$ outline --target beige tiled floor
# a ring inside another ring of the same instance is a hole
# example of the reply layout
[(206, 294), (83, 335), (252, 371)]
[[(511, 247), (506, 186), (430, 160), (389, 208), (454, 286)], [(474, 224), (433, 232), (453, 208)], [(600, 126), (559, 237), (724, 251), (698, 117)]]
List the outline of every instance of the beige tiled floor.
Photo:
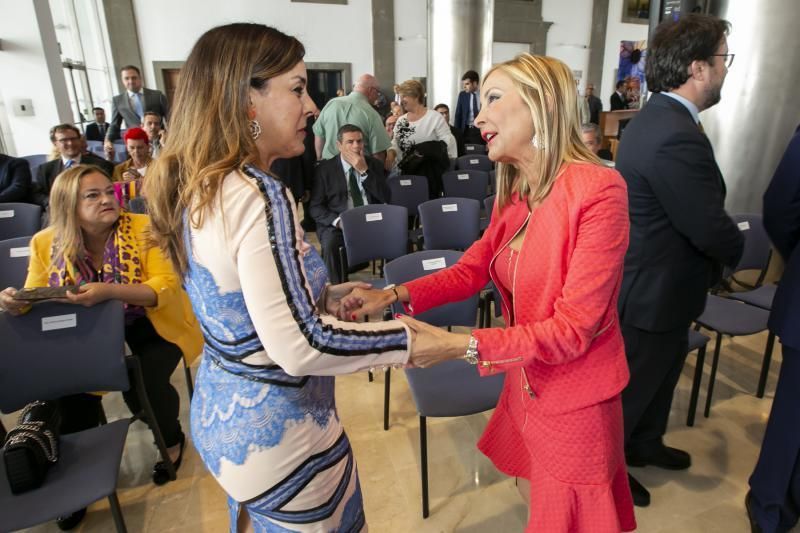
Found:
[[(397, 371), (392, 375), (391, 428), (386, 432), (382, 430), (383, 373), (370, 384), (365, 374), (337, 377), (337, 406), (353, 445), (358, 462), (368, 523), (372, 532), (522, 532), (527, 512), (511, 480), (496, 471), (474, 446), (488, 418), (488, 413), (455, 419), (429, 419), (429, 453), (431, 517), (421, 519), (418, 419), (404, 376)], [(684, 426), (696, 356), (690, 354), (675, 396), (667, 443), (691, 451), (694, 465), (686, 472), (670, 472), (653, 468), (633, 469), (634, 473), (652, 492), (653, 505), (636, 511), (640, 532), (732, 533), (749, 531), (742, 505), (748, 477), (755, 463), (768, 413), (780, 363), (780, 345), (776, 349), (766, 397), (760, 400), (754, 396), (766, 334), (724, 340), (711, 418), (703, 419), (701, 408), (694, 428)], [(178, 480), (163, 487), (156, 487), (149, 481), (149, 471), (156, 458), (151, 436), (142, 423), (131, 426), (119, 482), (119, 493), (129, 532), (222, 532), (227, 530), (226, 496), (207, 473), (194, 450), (188, 446)], [(106, 501), (92, 505), (78, 532), (114, 531)], [(188, 427), (188, 401), (182, 372), (175, 372), (173, 382), (181, 394), (181, 420)], [(104, 401), (109, 419), (128, 415), (120, 396), (111, 394)], [(29, 530), (34, 532), (59, 531), (52, 523)], [(699, 403), (704, 402), (710, 355)], [(12, 417), (4, 417), (7, 427)]]

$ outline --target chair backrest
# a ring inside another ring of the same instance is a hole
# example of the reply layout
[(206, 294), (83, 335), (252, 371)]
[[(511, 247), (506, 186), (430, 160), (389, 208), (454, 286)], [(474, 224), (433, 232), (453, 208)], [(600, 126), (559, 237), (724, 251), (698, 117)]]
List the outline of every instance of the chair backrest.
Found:
[[(426, 250), (409, 254), (387, 263), (384, 267), (384, 276), (387, 283), (399, 285), (424, 276), (453, 265), (462, 257), (462, 252), (451, 250)], [(464, 326), (475, 327), (479, 295), (477, 294), (465, 300), (448, 304), (431, 309), (414, 317), (436, 326)], [(402, 313), (403, 309), (398, 306), (394, 308), (394, 313)]]
[(768, 266), (771, 254), (771, 243), (764, 227), (762, 215), (758, 214), (736, 214), (731, 217), (737, 225), (744, 237), (744, 249), (742, 257), (736, 267), (735, 271), (756, 269), (765, 272)]
[(496, 175), (496, 169), (491, 169), (488, 174), (489, 180), (489, 193), (493, 195), (497, 192)]
[(487, 214), (487, 218), (490, 219), (492, 215), (496, 197), (496, 195), (492, 194), (484, 199), (483, 203), (484, 203), (485, 210)]
[(377, 259), (390, 260), (405, 254), (407, 248), (408, 234), (408, 210), (403, 206), (380, 204), (372, 204), (364, 206), (356, 207), (341, 213), (341, 224), (347, 255), (348, 264), (353, 265)]
[(124, 162), (128, 159), (128, 155), (126, 150), (117, 150), (115, 145), (114, 157), (113, 155), (112, 163), (118, 164)]
[(493, 168), (491, 160), (485, 154), (475, 154), (473, 155), (465, 155), (457, 158), (456, 165), (456, 169), (461, 170), (481, 170), (487, 172)]
[(23, 287), (26, 278), (30, 255), (30, 249), (29, 245), (31, 237), (26, 236), (10, 239), (0, 241), (0, 290), (10, 287), (18, 288)]
[(38, 232), (41, 226), (41, 218), (42, 208), (38, 205), (23, 203), (0, 203), (0, 240), (4, 240), (24, 236), (29, 236)]
[(89, 140), (85, 140), (87, 149), (93, 152), (97, 153), (99, 151), (101, 154), (104, 150), (104, 141)]
[(480, 216), (480, 201), (468, 198), (453, 198), (447, 197), (427, 201), (419, 206), (420, 222), (422, 226), (425, 249), (433, 250), (442, 249), (454, 249), (465, 250), (479, 238)]
[(464, 144), (465, 155), (486, 154), (487, 150), (485, 145), (481, 144)]
[(128, 373), (124, 357), (124, 314), (122, 301), (110, 300), (91, 307), (51, 302), (38, 303), (26, 314), (14, 317), (8, 313), (0, 313), (0, 338), (3, 344), (3, 355), (0, 359), (0, 412), (9, 413), (19, 409), (31, 401), (53, 399), (72, 394), (95, 391), (123, 391), (129, 388)]
[(39, 166), (47, 161), (47, 154), (33, 154), (31, 155), (23, 156), (22, 158), (28, 161), (32, 177), (33, 175), (34, 177)]
[(424, 176), (410, 175), (391, 176), (387, 181), (387, 185), (390, 192), (390, 204), (404, 207), (408, 210), (409, 214), (416, 216), (418, 213), (418, 206), (429, 199), (428, 179)]
[(505, 372), (482, 378), (475, 368), (464, 360), (459, 359), (449, 361), (427, 368), (408, 368), (405, 372), (418, 413), (422, 416), (431, 417), (443, 417), (464, 416), (482, 412), (495, 407), (503, 387)]
[(471, 198), (481, 202), (487, 195), (489, 177), (487, 172), (479, 170), (458, 170), (445, 172), (442, 176), (443, 187), (445, 196), (454, 197)]

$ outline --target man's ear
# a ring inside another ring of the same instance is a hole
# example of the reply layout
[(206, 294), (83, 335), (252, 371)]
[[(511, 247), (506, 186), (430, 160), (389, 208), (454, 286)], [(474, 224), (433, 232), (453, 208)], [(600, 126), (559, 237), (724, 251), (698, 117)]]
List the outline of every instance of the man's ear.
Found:
[(698, 81), (704, 81), (706, 74), (706, 70), (708, 69), (708, 65), (706, 61), (698, 60), (694, 60), (688, 67), (688, 73), (690, 77)]

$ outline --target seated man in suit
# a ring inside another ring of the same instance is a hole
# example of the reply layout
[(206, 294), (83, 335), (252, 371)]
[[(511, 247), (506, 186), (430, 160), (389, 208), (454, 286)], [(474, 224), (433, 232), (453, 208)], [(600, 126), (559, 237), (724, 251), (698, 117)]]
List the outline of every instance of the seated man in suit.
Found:
[(449, 127), (452, 134), (456, 141), (457, 147), (457, 154), (459, 157), (465, 155), (463, 131), (451, 125), (449, 112), (449, 108), (445, 103), (440, 103), (434, 107), (434, 110), (442, 115)]
[(158, 113), (166, 120), (169, 112), (168, 103), (165, 95), (161, 91), (144, 88), (138, 67), (131, 65), (126, 65), (120, 70), (122, 82), (126, 89), (123, 93), (114, 96), (112, 100), (112, 115), (111, 122), (105, 137), (105, 147), (107, 152), (113, 152), (113, 141), (120, 139), (120, 130), (124, 119), (127, 128), (140, 126), (143, 122), (145, 111), (154, 111)]
[(109, 125), (105, 119), (105, 110), (101, 107), (94, 107), (92, 111), (95, 117), (95, 122), (91, 123), (86, 126), (85, 135), (86, 140), (91, 141), (104, 141), (106, 133), (109, 129)]
[(28, 202), (31, 184), (31, 175), (29, 163), (25, 159), (13, 157), (0, 153), (0, 203), (11, 202)]
[(613, 161), (613, 156), (609, 149), (601, 149), (603, 137), (598, 125), (593, 123), (586, 123), (581, 125), (581, 131), (583, 143), (589, 149), (605, 163), (609, 163)]
[(363, 131), (358, 127), (347, 123), (338, 129), (336, 146), (340, 153), (332, 158), (321, 161), (316, 169), (313, 183), (309, 210), (317, 225), (317, 233), (321, 244), (323, 258), (330, 275), (331, 282), (335, 284), (343, 282), (344, 274), (338, 260), (338, 250), (344, 243), (339, 214), (351, 208), (369, 204), (384, 203), (388, 200), (388, 191), (382, 161), (365, 155)]
[(65, 169), (78, 164), (94, 165), (110, 177), (113, 172), (113, 164), (89, 152), (83, 152), (84, 143), (79, 130), (73, 124), (61, 124), (52, 128), (50, 132), (50, 140), (62, 156), (39, 166), (36, 175), (33, 180), (33, 202), (41, 206), (46, 210), (49, 205), (49, 196), (52, 185), (57, 176)]

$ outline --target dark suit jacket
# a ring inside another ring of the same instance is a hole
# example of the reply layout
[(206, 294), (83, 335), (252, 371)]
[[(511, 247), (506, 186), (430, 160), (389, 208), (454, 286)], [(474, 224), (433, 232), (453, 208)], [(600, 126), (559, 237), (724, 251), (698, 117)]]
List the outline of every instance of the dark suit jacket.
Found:
[(85, 135), (86, 140), (95, 141), (102, 141), (105, 139), (105, 135), (109, 130), (110, 126), (108, 122), (104, 123), (104, 131), (102, 135), (100, 132), (99, 126), (96, 122), (92, 122), (86, 126)]
[(12, 157), (4, 154), (0, 154), (0, 202), (28, 202), (31, 185), (31, 176), (30, 167), (28, 161), (24, 159)]
[[(317, 231), (321, 240), (324, 233), (334, 231), (333, 221), (348, 209), (348, 201), (349, 191), (348, 182), (343, 169), (339, 154), (329, 159), (320, 162), (316, 168), (309, 207), (311, 215), (317, 225)], [(367, 155), (366, 160), (368, 167), (368, 175), (363, 184), (369, 203), (384, 203), (388, 200), (389, 194), (382, 162)]]
[[(140, 126), (142, 117), (139, 117), (131, 106), (127, 91), (113, 97), (112, 102), (112, 107), (111, 122), (106, 135), (106, 139), (113, 141), (120, 138), (120, 130), (123, 119), (124, 119), (128, 127)], [(161, 91), (143, 88), (143, 97), (142, 108), (143, 112), (150, 111), (154, 111), (159, 113), (164, 121), (167, 120), (169, 109), (166, 97)]]
[(599, 119), (600, 113), (603, 109), (602, 102), (598, 97), (592, 95), (586, 98), (589, 106), (590, 116), (590, 121), (591, 123), (599, 125)]
[(615, 91), (610, 98), (610, 109), (611, 111), (627, 109), (627, 104), (623, 97), (622, 97)]
[(463, 129), (459, 129), (453, 126), (449, 126), (451, 133), (456, 140), (457, 148), (457, 154), (459, 157), (465, 155), (465, 145), (464, 140)]
[[(454, 119), (454, 127), (462, 131), (469, 126), (475, 126), (472, 124), (468, 123), (471, 93), (461, 91), (458, 96)], [(480, 99), (478, 94), (476, 94), (476, 98), (479, 102)]]
[(773, 244), (787, 263), (773, 302), (769, 323), (770, 329), (780, 338), (782, 343), (800, 351), (800, 127), (790, 142), (764, 196), (763, 212), (765, 228)]
[(719, 281), (723, 266), (734, 267), (740, 259), (743, 248), (743, 237), (735, 224), (724, 210), (725, 186), (708, 139), (700, 130), (686, 107), (670, 97), (655, 92), (646, 105), (628, 125), (617, 154), (616, 168), (627, 181), (631, 230), (629, 247), (625, 257), (624, 274), (619, 300), (620, 317), (624, 323), (649, 331), (661, 332), (687, 326), (704, 310), (707, 290)]
[[(60, 156), (59, 158), (45, 163), (39, 166), (36, 177), (33, 180), (33, 193), (32, 201), (46, 209), (49, 207), (49, 196), (52, 185), (55, 179), (64, 169), (63, 162)], [(114, 166), (112, 163), (93, 154), (84, 152), (81, 156), (81, 164), (94, 165), (101, 169), (110, 179), (113, 174)]]

